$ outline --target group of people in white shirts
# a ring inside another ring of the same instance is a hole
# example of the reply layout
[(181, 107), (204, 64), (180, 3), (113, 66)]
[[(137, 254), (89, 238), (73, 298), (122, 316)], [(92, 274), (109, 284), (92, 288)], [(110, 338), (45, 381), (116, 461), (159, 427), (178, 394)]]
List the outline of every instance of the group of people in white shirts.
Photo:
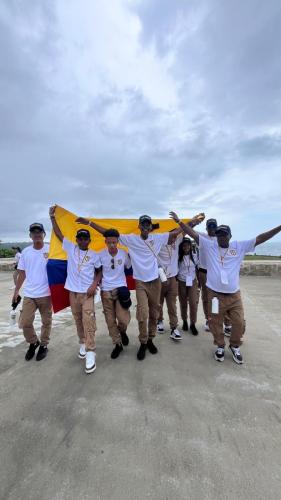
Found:
[[(65, 287), (69, 292), (71, 310), (75, 321), (80, 346), (78, 356), (85, 361), (85, 373), (93, 373), (96, 368), (96, 341), (95, 295), (100, 286), (102, 304), (106, 322), (113, 344), (111, 359), (117, 359), (129, 341), (127, 330), (130, 320), (131, 299), (126, 280), (125, 269), (132, 267), (136, 291), (136, 316), (138, 323), (140, 345), (137, 352), (137, 360), (142, 361), (148, 352), (155, 355), (158, 351), (154, 341), (157, 331), (160, 335), (165, 331), (163, 309), (166, 300), (170, 325), (170, 336), (173, 341), (179, 342), (183, 336), (178, 325), (177, 296), (179, 299), (183, 331), (189, 330), (194, 335), (199, 335), (196, 325), (199, 296), (198, 289), (200, 285), (206, 323), (204, 328), (213, 334), (215, 348), (214, 357), (216, 361), (224, 362), (225, 350), (225, 334), (229, 335), (229, 347), (233, 360), (238, 364), (244, 363), (240, 347), (245, 328), (244, 314), (239, 285), (239, 274), (241, 263), (246, 253), (254, 251), (255, 246), (267, 241), (281, 230), (281, 225), (247, 241), (232, 241), (230, 226), (218, 225), (216, 219), (207, 219), (206, 232), (197, 232), (194, 228), (204, 220), (204, 214), (197, 215), (187, 224), (181, 221), (175, 212), (170, 212), (170, 217), (177, 223), (174, 230), (164, 233), (154, 233), (155, 226), (150, 216), (144, 215), (139, 218), (139, 234), (120, 234), (116, 228), (108, 229), (80, 216), (75, 222), (84, 226), (76, 232), (76, 243), (65, 238), (56, 219), (56, 206), (52, 206), (49, 211), (52, 227), (67, 254), (67, 275)], [(34, 223), (28, 228), (33, 244), (22, 251), (17, 267), (18, 273), (13, 301), (17, 301), (21, 287), (25, 281), (24, 298), (19, 323), (29, 347), (25, 355), (27, 362), (33, 358), (38, 347), (36, 360), (40, 361), (47, 356), (52, 322), (52, 306), (46, 268), (50, 246), (44, 243), (45, 232), (42, 223)], [(106, 248), (99, 253), (89, 248), (93, 234), (86, 226), (104, 235)], [(33, 325), (35, 313), (38, 308), (42, 321), (41, 336), (39, 340)], [(194, 251), (193, 240), (197, 245), (199, 252)], [(128, 252), (118, 245), (128, 248)], [(190, 321), (188, 325), (188, 305)]]

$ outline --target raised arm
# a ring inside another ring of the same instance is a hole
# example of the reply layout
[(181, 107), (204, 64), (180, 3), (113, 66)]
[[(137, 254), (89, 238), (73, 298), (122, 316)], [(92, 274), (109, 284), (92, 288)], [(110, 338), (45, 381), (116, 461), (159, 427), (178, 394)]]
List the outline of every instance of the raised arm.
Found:
[(190, 221), (187, 225), (182, 222), (179, 218), (175, 212), (170, 212), (169, 214), (172, 219), (178, 224), (184, 233), (185, 234), (187, 234), (196, 241), (197, 244), (199, 244), (199, 234), (195, 231), (193, 230), (191, 226), (196, 225), (196, 223), (195, 218)]
[(256, 242), (255, 244), (256, 246), (261, 244), (267, 241), (273, 237), (281, 231), (281, 225), (275, 228), (268, 231), (257, 236), (256, 238)]
[(99, 225), (93, 222), (88, 219), (82, 217), (78, 217), (75, 222), (80, 223), (78, 224), (88, 225), (94, 229), (101, 234), (104, 235), (106, 229)]
[(58, 239), (62, 242), (64, 237), (58, 225), (55, 217), (56, 205), (53, 206), (49, 208), (49, 214), (52, 225), (54, 232)]
[[(204, 212), (196, 215), (189, 221), (188, 226), (192, 228), (199, 224), (204, 220), (205, 216)], [(170, 232), (168, 243), (169, 244), (173, 243), (179, 234), (184, 233), (185, 235), (185, 232), (183, 228), (181, 227), (179, 228), (174, 230)], [(170, 217), (172, 213), (175, 215), (177, 215), (172, 212), (170, 213)]]

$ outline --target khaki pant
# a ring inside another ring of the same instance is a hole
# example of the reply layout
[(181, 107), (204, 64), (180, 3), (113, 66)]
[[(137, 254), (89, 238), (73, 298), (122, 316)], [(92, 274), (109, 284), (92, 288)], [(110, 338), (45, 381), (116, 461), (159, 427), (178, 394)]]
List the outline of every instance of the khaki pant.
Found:
[(52, 322), (52, 311), (51, 296), (46, 296), (48, 297), (32, 298), (24, 297), (23, 302), (22, 309), (19, 320), (19, 328), (23, 329), (23, 333), (25, 338), (27, 342), (31, 344), (35, 344), (38, 340), (38, 338), (33, 325), (36, 310), (38, 309), (41, 317), (42, 324), (41, 328), (41, 332), (40, 345), (47, 346), (49, 342)]
[(206, 286), (207, 278), (207, 273), (202, 272), (204, 271), (199, 270), (198, 275), (199, 277), (199, 281), (201, 290), (202, 302), (204, 314), (206, 321), (208, 318), (208, 291)]
[(178, 280), (179, 300), (182, 320), (187, 321), (188, 306), (188, 302), (189, 304), (190, 323), (195, 324), (197, 320), (198, 300), (198, 283), (196, 277), (193, 281), (192, 286), (186, 286), (186, 282)]
[(161, 280), (158, 277), (157, 279), (149, 282), (144, 282), (136, 279), (137, 312), (136, 316), (138, 321), (139, 333), (139, 339), (141, 343), (146, 344), (148, 339), (155, 337), (157, 328), (157, 321), (159, 316), (160, 306)]
[[(202, 272), (204, 271), (199, 270), (199, 280), (201, 291), (202, 296), (202, 300), (204, 315), (207, 322), (208, 319), (208, 289), (206, 285), (207, 279), (207, 273)], [(231, 326), (231, 322), (229, 316), (226, 314), (224, 318), (224, 325), (227, 326)]]
[(109, 334), (111, 337), (114, 345), (122, 343), (120, 332), (126, 332), (128, 325), (130, 321), (130, 310), (122, 307), (118, 299), (118, 293), (117, 289), (109, 291), (102, 291), (101, 296), (105, 318), (109, 332)]
[[(221, 347), (225, 345), (225, 339), (223, 329), (223, 324), (225, 320), (225, 316), (227, 315), (232, 326), (230, 339), (229, 340), (230, 345), (235, 346), (241, 346), (241, 338), (243, 335), (245, 330), (244, 311), (240, 291), (235, 293), (225, 294), (216, 292), (208, 288), (208, 301), (209, 315), (208, 317), (210, 329), (214, 337), (214, 344)], [(217, 297), (219, 301), (219, 314), (212, 314), (211, 310), (213, 297)]]
[(159, 320), (163, 321), (163, 310), (164, 300), (166, 299), (167, 306), (170, 324), (171, 329), (178, 327), (177, 306), (178, 286), (178, 282), (175, 276), (170, 278), (168, 278), (166, 282), (161, 283), (160, 307)]
[(75, 321), (80, 344), (85, 344), (86, 351), (94, 351), (96, 346), (95, 345), (95, 339), (96, 325), (94, 305), (94, 297), (87, 297), (87, 293), (81, 293), (69, 291), (71, 292), (69, 293), (71, 310)]

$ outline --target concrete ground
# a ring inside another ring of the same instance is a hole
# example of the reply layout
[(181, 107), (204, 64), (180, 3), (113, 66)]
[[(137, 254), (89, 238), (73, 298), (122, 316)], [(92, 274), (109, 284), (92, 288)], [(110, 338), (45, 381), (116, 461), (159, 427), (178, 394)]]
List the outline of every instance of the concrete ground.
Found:
[(241, 281), (247, 320), (247, 330), (242, 350), (246, 363), (242, 366), (235, 365), (228, 352), (224, 364), (216, 363), (212, 357), (213, 347), (210, 333), (203, 332), (203, 320), (201, 304), (198, 325), (200, 332), (198, 338), (185, 333), (181, 344), (175, 344), (169, 339), (168, 330), (156, 340), (160, 353), (154, 357), (148, 353), (143, 363), (136, 360), (137, 330), (134, 308), (129, 329), (130, 344), (117, 360), (110, 360), (111, 345), (100, 308), (97, 313), (97, 371), (89, 376), (83, 372), (84, 362), (77, 358), (78, 345), (72, 319), (68, 311), (56, 317), (48, 358), (41, 362), (23, 360), (26, 347), (18, 330), (8, 324), (11, 279), (9, 273), (0, 273), (0, 286), (1, 436), (0, 440), (1, 460), (0, 498), (4, 500), (136, 500), (144, 499), (161, 500), (212, 500), (279, 499), (281, 488), (281, 388), (280, 365), (281, 341), (281, 280), (267, 277), (243, 277)]

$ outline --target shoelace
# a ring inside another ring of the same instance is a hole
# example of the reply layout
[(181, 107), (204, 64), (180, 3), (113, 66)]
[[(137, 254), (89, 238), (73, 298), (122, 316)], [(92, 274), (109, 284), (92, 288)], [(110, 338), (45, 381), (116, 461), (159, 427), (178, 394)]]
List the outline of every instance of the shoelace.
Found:
[(218, 348), (217, 351), (218, 354), (223, 354), (224, 353), (224, 349), (222, 348)]

